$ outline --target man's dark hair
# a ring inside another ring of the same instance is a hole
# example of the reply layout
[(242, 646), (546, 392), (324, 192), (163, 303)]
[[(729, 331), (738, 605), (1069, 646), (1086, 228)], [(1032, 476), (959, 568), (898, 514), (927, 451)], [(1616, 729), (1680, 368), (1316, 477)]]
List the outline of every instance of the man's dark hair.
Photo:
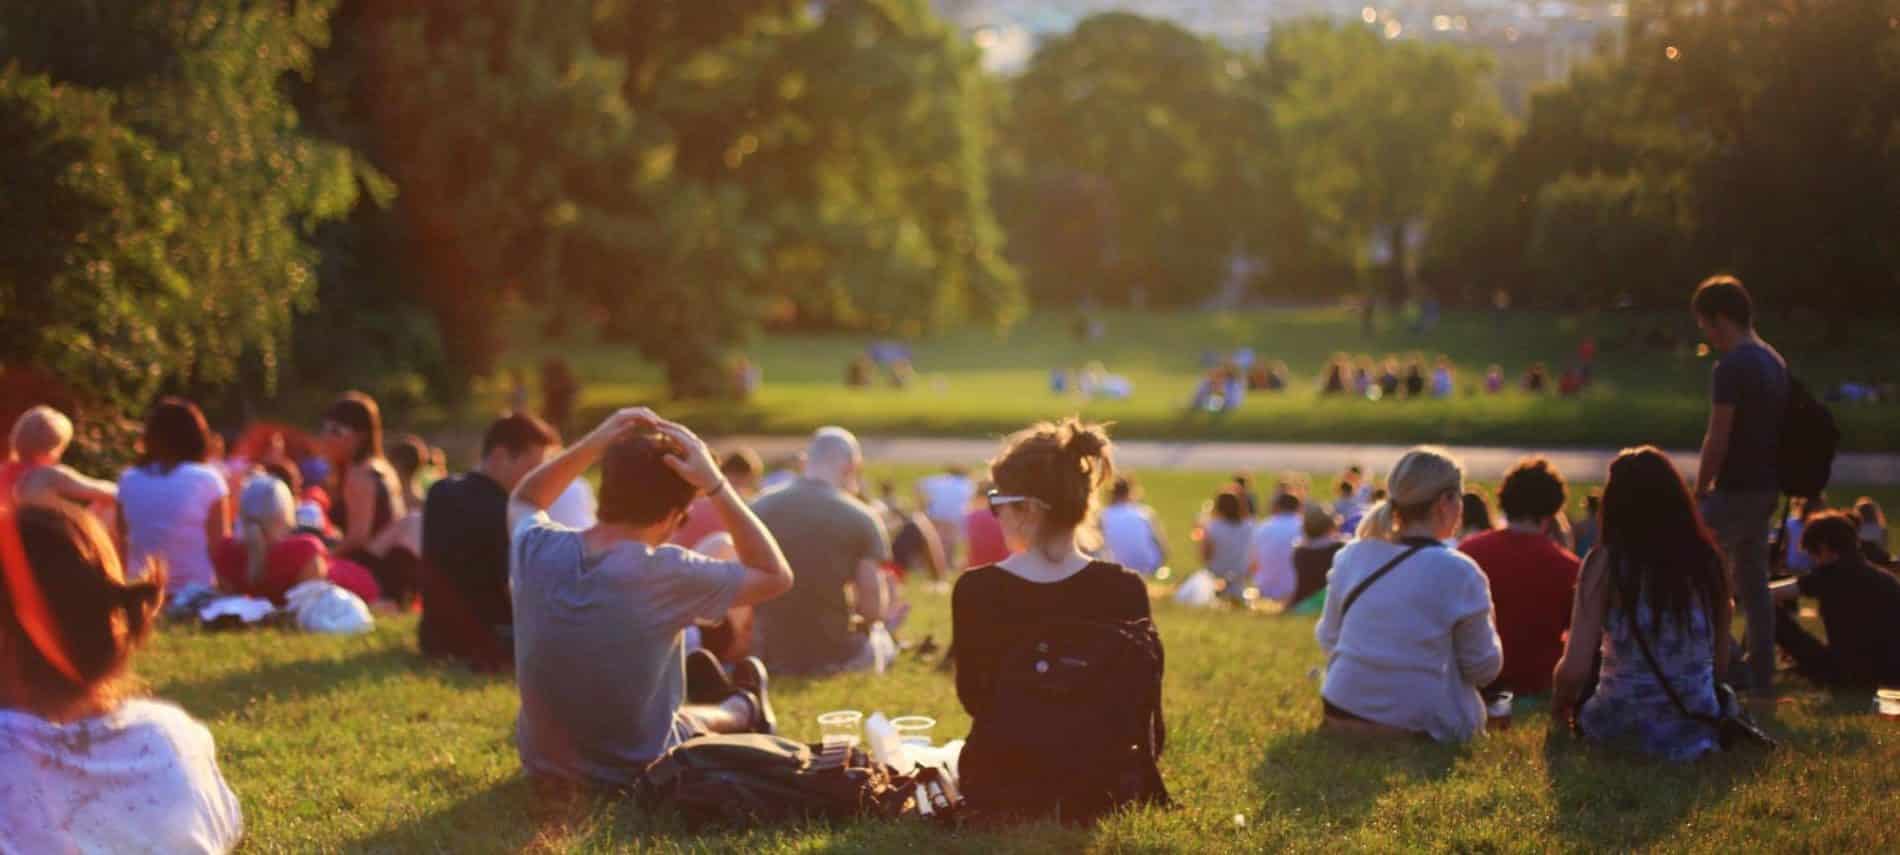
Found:
[(1858, 519), (1843, 511), (1826, 511), (1810, 517), (1806, 522), (1802, 533), (1800, 546), (1803, 551), (1813, 553), (1825, 548), (1843, 558), (1848, 558), (1859, 554)]
[(1342, 480), (1337, 484), (1337, 494), (1343, 498), (1350, 498), (1355, 494), (1356, 489), (1350, 481)]
[(546, 422), (531, 415), (519, 413), (511, 413), (501, 417), (491, 424), (484, 435), (481, 452), (484, 459), (497, 447), (507, 450), (511, 456), (518, 457), (531, 449), (551, 447), (561, 444), (558, 432)]
[(1740, 280), (1730, 275), (1723, 274), (1709, 277), (1698, 286), (1692, 299), (1692, 309), (1698, 315), (1710, 318), (1727, 318), (1744, 328), (1752, 324), (1752, 299)]
[(750, 448), (740, 448), (727, 453), (721, 464), (721, 473), (729, 478), (742, 478), (763, 475), (764, 467), (759, 455)]
[(1599, 493), (1592, 493), (1585, 497), (1585, 503), (1586, 511), (1590, 513), (1597, 513), (1601, 511), (1602, 498)]
[(1275, 513), (1289, 513), (1301, 511), (1302, 503), (1298, 496), (1290, 492), (1280, 492), (1274, 496), (1272, 508)]
[(1134, 488), (1133, 482), (1126, 477), (1116, 479), (1111, 488), (1111, 501), (1117, 503), (1129, 500), (1132, 496)]
[(658, 523), (687, 508), (696, 497), (698, 491), (678, 475), (664, 460), (672, 451), (671, 443), (659, 434), (646, 433), (624, 437), (611, 444), (603, 456), (598, 518), (603, 522), (642, 526)]
[(1506, 475), (1499, 490), (1498, 501), (1506, 519), (1512, 521), (1534, 521), (1554, 516), (1563, 510), (1567, 497), (1566, 485), (1562, 475), (1544, 458), (1528, 458), (1517, 463)]

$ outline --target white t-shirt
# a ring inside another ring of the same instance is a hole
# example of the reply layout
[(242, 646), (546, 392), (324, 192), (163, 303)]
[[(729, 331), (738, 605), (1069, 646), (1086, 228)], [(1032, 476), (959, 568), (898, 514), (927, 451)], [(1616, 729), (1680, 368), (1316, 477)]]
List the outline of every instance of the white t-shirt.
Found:
[(39, 853), (223, 853), (235, 847), (243, 833), (240, 804), (218, 770), (211, 733), (175, 705), (136, 699), (103, 716), (58, 724), (19, 711), (0, 709), (0, 855)]
[(1152, 519), (1152, 510), (1131, 500), (1108, 506), (1101, 511), (1099, 521), (1104, 541), (1115, 562), (1142, 575), (1151, 575), (1161, 566), (1163, 556), (1156, 540)]
[(1452, 549), (1427, 545), (1363, 592), (1341, 624), (1342, 601), (1374, 572), (1410, 547), (1401, 543), (1363, 539), (1344, 546), (1335, 556), (1322, 617), (1315, 632), (1327, 660), (1323, 698), (1353, 714), (1392, 727), (1427, 734), (1439, 742), (1465, 741), (1484, 730), (1485, 711), (1478, 689), (1497, 678), (1504, 659), (1493, 619), (1493, 605), (1487, 579), (1473, 559)]
[(548, 509), (548, 515), (555, 522), (570, 529), (583, 530), (596, 526), (598, 502), (589, 484), (584, 478), (575, 478)]
[(974, 497), (974, 485), (969, 478), (948, 473), (942, 473), (923, 478), (917, 486), (925, 501), (925, 515), (935, 522), (962, 522), (967, 506)]
[(1302, 534), (1302, 517), (1296, 513), (1281, 513), (1270, 516), (1256, 527), (1250, 546), (1250, 561), (1254, 567), (1254, 583), (1264, 598), (1283, 602), (1294, 594), (1297, 588), (1297, 575), (1293, 562), (1293, 551)]
[(141, 574), (149, 557), (164, 560), (169, 571), (169, 588), (175, 592), (189, 585), (213, 585), (215, 576), (206, 535), (206, 525), (215, 503), (227, 496), (230, 490), (220, 471), (202, 463), (181, 463), (162, 475), (157, 466), (131, 467), (120, 476), (118, 501), (125, 519), (129, 573)]

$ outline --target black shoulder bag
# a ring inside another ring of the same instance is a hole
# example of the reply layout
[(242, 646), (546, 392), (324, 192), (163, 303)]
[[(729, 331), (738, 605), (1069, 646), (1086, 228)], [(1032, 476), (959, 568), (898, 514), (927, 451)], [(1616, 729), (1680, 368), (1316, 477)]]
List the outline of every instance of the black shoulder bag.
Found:
[(1631, 613), (1630, 617), (1632, 634), (1651, 671), (1678, 712), (1686, 718), (1704, 723), (1716, 729), (1719, 745), (1725, 752), (1742, 745), (1751, 744), (1773, 749), (1779, 744), (1754, 722), (1732, 688), (1718, 678), (1714, 678), (1714, 691), (1720, 712), (1715, 717), (1691, 712), (1683, 702), (1670, 681), (1664, 674), (1653, 654), (1641, 628), (1639, 616)]
[(1349, 593), (1342, 603), (1339, 621), (1342, 628), (1347, 613), (1359, 597), (1370, 587), (1402, 563), (1424, 548), (1440, 544), (1419, 542), (1413, 544), (1406, 550), (1375, 571), (1353, 589)]

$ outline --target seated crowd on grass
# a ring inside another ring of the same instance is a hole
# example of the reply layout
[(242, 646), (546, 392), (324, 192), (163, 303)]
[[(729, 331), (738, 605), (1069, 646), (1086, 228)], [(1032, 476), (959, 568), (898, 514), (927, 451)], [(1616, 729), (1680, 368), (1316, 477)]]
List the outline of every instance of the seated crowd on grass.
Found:
[[(977, 816), (1091, 818), (1128, 802), (1166, 802), (1159, 775), (1112, 791), (1026, 744), (1010, 719), (1008, 656), (1023, 634), (1061, 621), (1151, 626), (1149, 578), (1162, 578), (1168, 541), (1132, 479), (1117, 478), (1107, 430), (1074, 419), (1031, 426), (1009, 437), (980, 485), (959, 468), (923, 480), (918, 510), (905, 510), (893, 485), (866, 496), (858, 439), (835, 426), (812, 436), (795, 475), (768, 480), (757, 455), (738, 449), (719, 460), (691, 430), (640, 407), (617, 411), (569, 446), (546, 421), (514, 413), (489, 425), (474, 469), (444, 478), (434, 449), (405, 437), (386, 454), (376, 401), (351, 391), (326, 410), (316, 440), (277, 434), (222, 461), (197, 406), (169, 397), (151, 407), (136, 462), (112, 484), (60, 463), (74, 426), (58, 411), (38, 406), (17, 419), (0, 477), (0, 798), (0, 834), (26, 852), (43, 848), (228, 850), (241, 835), (241, 811), (217, 769), (210, 733), (177, 707), (132, 696), (129, 661), (161, 615), (216, 591), (282, 602), (295, 585), (325, 581), (385, 610), (418, 610), (421, 653), (513, 676), (521, 699), (513, 738), (525, 775), (555, 785), (624, 791), (664, 754), (703, 734), (776, 732), (769, 674), (828, 675), (879, 667), (878, 635), (904, 632), (906, 574), (919, 568), (950, 581), (956, 690), (973, 723), (960, 761), (964, 793)], [(1777, 642), (1802, 674), (1825, 687), (1900, 684), (1900, 582), (1883, 566), (1884, 516), (1870, 499), (1848, 512), (1814, 509), (1797, 536), (1809, 573), (1771, 586), (1767, 572), (1778, 410), (1788, 387), (1785, 363), (1751, 331), (1746, 291), (1722, 278), (1697, 290), (1695, 313), (1717, 350), (1710, 437), (1693, 483), (1651, 446), (1619, 454), (1584, 520), (1568, 521), (1566, 479), (1545, 459), (1529, 458), (1508, 472), (1498, 492), (1501, 526), (1449, 451), (1421, 446), (1395, 460), (1381, 489), (1354, 466), (1322, 497), (1285, 482), (1262, 504), (1242, 476), (1215, 495), (1194, 535), (1221, 599), (1267, 612), (1313, 615), (1326, 666), (1319, 701), (1325, 730), (1461, 742), (1483, 734), (1503, 694), (1540, 705), (1588, 739), (1678, 761), (1717, 751), (1718, 680), (1769, 696)], [(1164, 747), (1157, 636), (1152, 717), (1135, 723), (1149, 769)], [(1827, 641), (1808, 635), (1787, 605), (1801, 595), (1818, 599)], [(1747, 615), (1747, 647), (1730, 641), (1735, 604)], [(583, 476), (598, 470), (598, 498)]]

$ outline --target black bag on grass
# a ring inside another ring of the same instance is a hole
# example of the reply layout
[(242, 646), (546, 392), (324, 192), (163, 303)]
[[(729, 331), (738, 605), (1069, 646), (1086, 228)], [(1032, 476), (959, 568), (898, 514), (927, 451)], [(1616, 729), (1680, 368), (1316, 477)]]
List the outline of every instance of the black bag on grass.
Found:
[(644, 804), (673, 806), (691, 826), (715, 825), (737, 827), (781, 824), (809, 820), (839, 820), (894, 816), (902, 811), (912, 792), (911, 781), (874, 762), (860, 749), (826, 755), (805, 744), (761, 733), (699, 736), (676, 747), (649, 767), (637, 790)]
[(988, 717), (995, 725), (986, 729), (986, 752), (1008, 759), (1008, 773), (984, 784), (980, 803), (972, 790), (971, 812), (980, 818), (1055, 816), (1065, 822), (1088, 822), (1126, 804), (1172, 804), (1157, 766), (1165, 737), (1160, 706), (1164, 660), (1160, 638), (1151, 620), (1108, 622), (1055, 619), (1026, 634), (1002, 657)]

